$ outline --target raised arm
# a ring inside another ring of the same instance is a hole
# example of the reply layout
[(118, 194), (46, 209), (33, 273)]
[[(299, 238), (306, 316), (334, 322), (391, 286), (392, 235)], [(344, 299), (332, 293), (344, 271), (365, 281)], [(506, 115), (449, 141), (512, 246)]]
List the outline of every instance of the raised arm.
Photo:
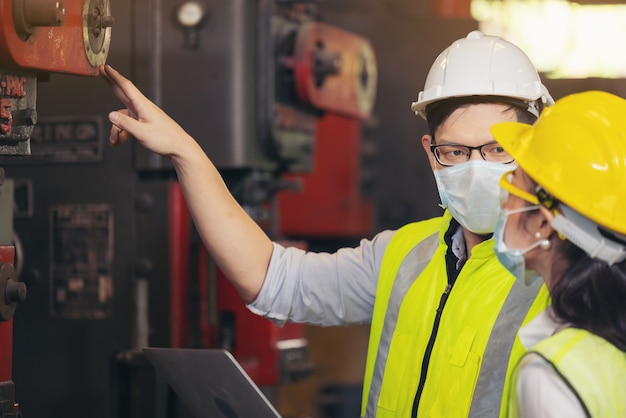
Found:
[(114, 147), (134, 137), (148, 150), (170, 158), (174, 166), (192, 218), (204, 244), (219, 267), (238, 290), (243, 300), (248, 303), (255, 299), (261, 289), (273, 249), (272, 242), (257, 224), (241, 207), (228, 190), (219, 172), (195, 140), (161, 109), (142, 94), (133, 83), (107, 64), (101, 70), (101, 74), (127, 109), (109, 113), (109, 119), (112, 124), (109, 140)]

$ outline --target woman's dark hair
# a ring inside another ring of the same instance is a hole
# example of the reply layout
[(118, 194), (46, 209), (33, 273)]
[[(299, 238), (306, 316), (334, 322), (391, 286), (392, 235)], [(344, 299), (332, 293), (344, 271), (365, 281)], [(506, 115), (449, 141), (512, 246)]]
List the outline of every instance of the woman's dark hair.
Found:
[(623, 351), (626, 351), (626, 263), (622, 262), (610, 266), (605, 262), (590, 258), (585, 252), (568, 241), (563, 241), (559, 246), (564, 263), (568, 266), (560, 277), (556, 278), (551, 291), (553, 314), (559, 322), (570, 323), (574, 327), (586, 330), (605, 339)]
[(528, 111), (528, 105), (520, 100), (496, 96), (469, 96), (467, 97), (457, 97), (446, 99), (429, 104), (426, 108), (427, 122), (430, 134), (434, 137), (436, 131), (456, 109), (473, 104), (491, 103), (496, 104), (507, 104), (511, 106), (506, 110), (515, 109), (518, 122), (525, 123), (531, 125), (536, 121), (537, 117)]

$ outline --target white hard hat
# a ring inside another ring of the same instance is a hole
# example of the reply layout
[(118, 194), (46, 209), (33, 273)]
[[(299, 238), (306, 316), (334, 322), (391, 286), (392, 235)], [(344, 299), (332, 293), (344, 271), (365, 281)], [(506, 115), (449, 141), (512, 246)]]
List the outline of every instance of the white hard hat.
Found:
[(540, 103), (551, 106), (554, 102), (547, 89), (542, 83), (536, 69), (526, 54), (517, 46), (499, 37), (486, 35), (479, 31), (472, 31), (467, 36), (454, 42), (437, 57), (428, 74), (423, 91), (419, 93), (417, 101), (412, 103), (411, 109), (426, 119), (425, 109), (428, 104), (441, 100), (454, 97), (483, 96), (497, 96), (522, 100), (528, 104), (528, 110), (538, 116), (540, 109)]

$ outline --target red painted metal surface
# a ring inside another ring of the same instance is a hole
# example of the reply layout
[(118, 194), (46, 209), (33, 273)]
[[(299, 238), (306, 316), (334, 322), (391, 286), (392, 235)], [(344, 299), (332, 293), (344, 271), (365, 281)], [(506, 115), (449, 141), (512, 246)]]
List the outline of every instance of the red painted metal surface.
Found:
[(182, 190), (178, 182), (170, 182), (168, 197), (169, 217), (169, 241), (170, 273), (170, 341), (171, 347), (187, 347), (189, 343), (189, 277), (190, 243), (190, 219)]
[[(13, 320), (7, 321), (0, 321), (0, 382), (12, 381), (12, 342)], [(0, 246), (0, 262), (14, 264), (15, 254), (15, 248), (12, 246)]]
[(12, 320), (0, 322), (0, 382), (4, 382), (12, 380)]
[(272, 386), (280, 383), (280, 375), (279, 352), (277, 347), (278, 341), (305, 338), (304, 324), (289, 323), (280, 328), (269, 320), (252, 313), (244, 304), (235, 289), (221, 271), (218, 268), (216, 277), (217, 313), (229, 312), (234, 316), (235, 343), (231, 351), (234, 356), (255, 383), (260, 386)]
[(315, 151), (313, 167), (310, 173), (298, 176), (293, 174), (286, 176), (293, 178), (301, 177), (303, 186), (300, 192), (282, 191), (278, 196), (280, 232), (287, 236), (302, 237), (346, 238), (363, 237), (371, 233), (373, 228), (373, 202), (363, 196), (361, 185), (361, 121), (346, 117), (328, 113), (318, 123), (315, 141)]
[[(319, 22), (310, 22), (302, 25), (297, 35), (293, 60), (297, 94), (300, 99), (318, 109), (363, 119), (370, 115), (374, 101), (377, 81), (377, 65), (374, 51), (369, 42), (364, 38)], [(320, 62), (324, 62), (324, 66), (329, 73), (320, 81), (319, 76)]]
[[(280, 384), (281, 370), (278, 346), (279, 341), (305, 338), (305, 328), (303, 324), (287, 324), (280, 328), (269, 320), (252, 313), (245, 305), (236, 290), (211, 259), (204, 247), (198, 246), (198, 279), (199, 301), (198, 320), (201, 345), (206, 348), (228, 348), (256, 384), (261, 386)], [(190, 325), (188, 308), (191, 303), (188, 265), (190, 261), (189, 234), (189, 218), (180, 186), (172, 184), (170, 191), (170, 226), (171, 230), (170, 241), (170, 260), (172, 264), (171, 287), (171, 319), (172, 347), (188, 346), (189, 342)], [(234, 332), (232, 347), (225, 345), (220, 339), (220, 334)], [(283, 242), (284, 245), (296, 245), (304, 249), (305, 244), (301, 242)], [(221, 323), (219, 319), (225, 317), (234, 318), (234, 323)]]
[[(27, 96), (27, 92), (32, 94), (34, 92), (27, 91), (28, 77), (23, 75), (10, 74), (0, 70), (0, 134), (4, 135), (10, 133), (13, 127), (13, 119), (12, 112), (14, 105), (14, 100), (18, 103)], [(36, 87), (36, 83), (31, 83), (35, 89)]]
[(217, 346), (217, 330), (215, 304), (210, 301), (211, 295), (215, 294), (214, 284), (215, 272), (215, 268), (207, 252), (204, 247), (200, 247), (198, 258), (198, 287), (200, 296), (199, 301), (199, 316), (200, 339), (202, 346), (206, 348)]
[(434, 9), (435, 15), (442, 18), (455, 19), (471, 19), (471, 0), (433, 0), (434, 5)]
[[(26, 41), (21, 39), (16, 31), (13, 16), (13, 0), (1, 0), (0, 5), (0, 67), (30, 69), (79, 75), (92, 76), (98, 74), (98, 68), (90, 64), (84, 44), (83, 25), (83, 0), (66, 0), (66, 20), (62, 26), (54, 27), (37, 27)], [(108, 54), (108, 43), (103, 53)]]

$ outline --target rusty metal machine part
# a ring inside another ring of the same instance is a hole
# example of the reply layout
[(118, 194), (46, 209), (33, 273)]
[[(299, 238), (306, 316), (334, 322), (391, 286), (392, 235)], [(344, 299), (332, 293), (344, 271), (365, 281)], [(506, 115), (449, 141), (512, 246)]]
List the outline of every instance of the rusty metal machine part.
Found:
[(98, 68), (104, 64), (108, 55), (111, 36), (111, 31), (114, 21), (111, 15), (109, 0), (9, 0), (0, 2), (0, 155), (30, 155), (30, 138), (37, 120), (36, 102), (37, 98), (37, 83), (39, 74), (51, 72), (90, 76), (98, 76)]
[[(42, 74), (51, 73), (63, 73), (84, 76), (97, 76), (109, 52), (110, 34), (113, 21), (110, 13), (109, 0), (2, 0), (0, 4), (0, 155), (30, 155), (30, 139), (37, 120), (37, 84)], [(13, 337), (13, 318), (17, 303), (26, 300), (26, 284), (17, 281), (17, 274), (13, 265), (15, 261), (15, 247), (7, 237), (3, 237), (0, 246), (0, 418), (21, 418), (20, 405), (16, 402), (12, 371)], [(0, 232), (13, 229), (13, 201), (7, 209), (3, 205), (0, 214)], [(13, 199), (13, 191), (2, 194)], [(2, 170), (0, 184), (5, 183)]]
[(36, 27), (61, 26), (65, 23), (66, 15), (66, 9), (65, 0), (13, 0), (13, 19), (16, 31), (22, 40), (26, 40), (33, 32)]
[(30, 155), (30, 144), (29, 139), (37, 121), (36, 102), (37, 77), (34, 73), (9, 70), (5, 71), (0, 68), (0, 155)]
[(8, 263), (0, 263), (0, 321), (7, 321), (12, 319), (14, 313), (18, 302), (23, 302), (26, 298), (26, 293), (27, 293), (25, 284), (17, 281), (16, 273), (14, 267)]
[(108, 54), (113, 19), (110, 13), (110, 0), (7, 0), (0, 2), (0, 68), (9, 69), (34, 70), (38, 72), (50, 72), (89, 76), (98, 76), (98, 67), (103, 64)]
[(302, 25), (296, 37), (295, 49), (292, 63), (295, 75), (297, 92), (300, 100), (317, 108), (361, 119), (365, 119), (370, 116), (374, 103), (377, 81), (377, 64), (373, 48), (368, 40), (359, 36), (320, 22), (309, 22)]
[(111, 14), (108, 0), (86, 0), (84, 4), (83, 15), (83, 36), (86, 54), (89, 62), (92, 66), (97, 67), (103, 64), (107, 57), (111, 34), (111, 28), (114, 24), (114, 20)]

